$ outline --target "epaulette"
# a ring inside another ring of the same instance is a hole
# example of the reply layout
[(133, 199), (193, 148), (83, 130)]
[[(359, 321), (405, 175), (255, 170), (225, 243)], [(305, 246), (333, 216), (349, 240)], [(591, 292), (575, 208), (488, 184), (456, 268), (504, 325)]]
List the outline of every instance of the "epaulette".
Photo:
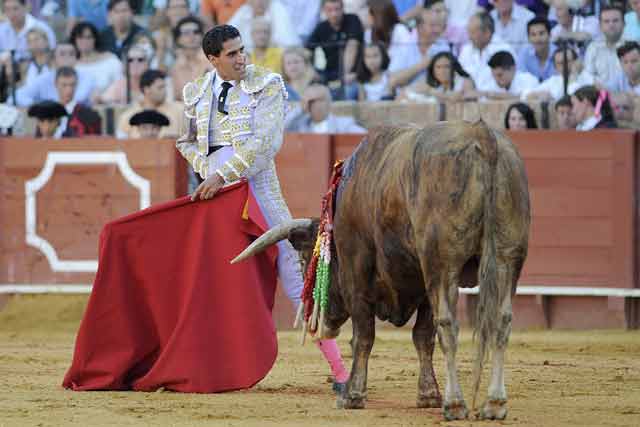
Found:
[(190, 107), (195, 105), (201, 98), (209, 85), (214, 72), (211, 71), (198, 78), (193, 81), (186, 84), (183, 89), (183, 101), (186, 107)]
[(285, 98), (289, 97), (285, 89), (284, 82), (280, 74), (271, 71), (263, 67), (251, 64), (247, 66), (247, 74), (240, 84), (243, 91), (248, 94), (253, 94), (261, 91), (271, 83), (277, 81), (279, 86), (282, 91)]

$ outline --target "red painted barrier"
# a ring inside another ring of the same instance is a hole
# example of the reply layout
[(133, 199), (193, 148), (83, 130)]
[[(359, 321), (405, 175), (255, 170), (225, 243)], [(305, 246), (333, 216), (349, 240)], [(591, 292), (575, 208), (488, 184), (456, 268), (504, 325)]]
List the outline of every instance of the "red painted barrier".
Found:
[[(638, 137), (633, 131), (613, 130), (584, 133), (541, 131), (514, 132), (510, 134), (525, 160), (529, 181), (533, 216), (529, 253), (520, 284), (532, 285), (638, 288), (638, 213), (637, 209)], [(107, 139), (48, 141), (29, 139), (0, 139), (0, 227), (0, 283), (92, 283), (93, 272), (54, 271), (44, 253), (26, 243), (26, 206), (25, 183), (42, 173), (48, 152), (123, 152), (133, 172), (150, 182), (150, 203), (166, 201), (186, 194), (186, 165), (176, 152), (172, 141), (127, 141)], [(117, 165), (68, 164), (56, 166), (51, 176), (37, 193), (36, 234), (50, 242), (61, 260), (88, 260), (97, 258), (97, 236), (104, 222), (139, 209), (140, 192), (126, 179)], [(348, 156), (361, 139), (360, 135), (318, 135), (288, 134), (284, 145), (276, 160), (283, 191), (294, 216), (317, 216), (334, 161)], [(524, 327), (591, 328), (623, 327), (630, 314), (637, 317), (639, 300), (601, 297), (518, 296), (514, 302), (515, 326)], [(289, 301), (279, 295), (275, 315), (280, 327), (290, 327), (293, 316)], [(473, 306), (473, 296), (463, 296), (460, 313), (463, 322), (467, 319), (466, 308)]]

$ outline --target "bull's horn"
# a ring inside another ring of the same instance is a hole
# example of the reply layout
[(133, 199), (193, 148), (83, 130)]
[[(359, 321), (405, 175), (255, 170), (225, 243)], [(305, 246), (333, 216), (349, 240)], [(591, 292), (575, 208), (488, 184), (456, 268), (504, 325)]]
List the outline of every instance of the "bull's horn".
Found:
[(230, 262), (233, 264), (239, 262), (265, 250), (268, 247), (282, 240), (287, 238), (290, 231), (296, 228), (303, 227), (309, 227), (312, 223), (311, 219), (305, 218), (301, 219), (294, 219), (271, 228), (252, 243), (241, 253)]

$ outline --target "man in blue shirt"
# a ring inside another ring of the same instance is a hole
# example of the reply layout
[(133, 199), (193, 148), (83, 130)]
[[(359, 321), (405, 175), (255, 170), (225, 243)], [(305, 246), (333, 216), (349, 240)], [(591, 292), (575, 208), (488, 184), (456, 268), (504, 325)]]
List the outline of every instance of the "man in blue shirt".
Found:
[(625, 25), (624, 29), (623, 38), (627, 40), (640, 40), (640, 0), (629, 0), (629, 4), (632, 10), (628, 12), (624, 15), (624, 19)]
[(95, 25), (98, 30), (102, 31), (106, 29), (108, 25), (107, 16), (107, 10), (108, 0), (67, 0), (67, 30), (69, 34), (77, 22), (83, 21), (87, 21)]
[[(59, 101), (55, 81), (56, 70), (63, 67), (75, 67), (77, 59), (77, 51), (73, 45), (68, 42), (64, 43), (59, 43), (54, 52), (54, 61), (55, 69), (50, 70), (43, 73), (33, 80), (29, 81), (23, 86), (18, 89), (16, 93), (16, 105), (22, 107), (27, 107), (35, 103), (46, 100)], [(89, 104), (93, 90), (95, 89), (95, 79), (89, 74), (77, 71), (77, 85), (75, 89), (73, 100), (85, 104)]]
[(550, 33), (551, 27), (549, 22), (546, 18), (540, 17), (535, 17), (528, 22), (527, 29), (529, 43), (521, 50), (518, 60), (518, 67), (520, 71), (525, 71), (535, 76), (541, 82), (552, 76), (555, 72), (552, 53), (556, 50), (556, 46), (550, 43)]

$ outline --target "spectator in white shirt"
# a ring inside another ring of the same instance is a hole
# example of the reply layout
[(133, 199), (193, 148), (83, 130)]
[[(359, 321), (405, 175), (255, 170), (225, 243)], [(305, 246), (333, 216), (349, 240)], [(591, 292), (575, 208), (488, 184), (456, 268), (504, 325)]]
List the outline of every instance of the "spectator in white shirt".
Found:
[(631, 10), (625, 14), (625, 27), (623, 37), (628, 40), (640, 40), (640, 0), (629, 0), (628, 3), (630, 6)]
[(390, 61), (389, 56), (383, 44), (379, 42), (375, 42), (370, 44), (366, 44), (361, 50), (356, 68), (356, 72), (358, 84), (358, 101), (371, 101), (390, 100), (394, 98), (394, 93), (389, 88), (389, 75), (388, 68)]
[(489, 73), (488, 61), (497, 51), (506, 51), (515, 56), (515, 53), (510, 45), (506, 44), (498, 36), (494, 34), (494, 22), (490, 15), (484, 12), (480, 12), (475, 14), (470, 18), (468, 26), (468, 32), (470, 41), (463, 46), (458, 59), (462, 67), (472, 78), (476, 84), (480, 76)]
[(247, 3), (240, 7), (229, 20), (228, 24), (237, 28), (241, 35), (246, 50), (250, 52), (253, 48), (253, 44), (251, 34), (251, 23), (255, 17), (263, 16), (272, 23), (272, 45), (278, 47), (284, 48), (292, 46), (300, 46), (301, 42), (295, 27), (287, 10), (284, 5), (277, 0), (247, 0)]
[(567, 83), (567, 93), (572, 94), (580, 87), (593, 84), (593, 77), (582, 69), (582, 65), (578, 59), (576, 51), (571, 48), (565, 47), (563, 48), (558, 48), (554, 51), (553, 58), (556, 73), (545, 81), (530, 90), (525, 90), (521, 95), (521, 100), (534, 101), (545, 101), (558, 100), (565, 94), (564, 87), (564, 81), (565, 65), (566, 63)]
[[(454, 51), (458, 53), (463, 44), (468, 41), (467, 24), (470, 17), (476, 12), (478, 8), (469, 5), (469, 7), (465, 6), (465, 0), (424, 0), (424, 7), (432, 10), (441, 21), (443, 29), (441, 36), (448, 42), (454, 45)], [(455, 11), (467, 7), (462, 17), (466, 16), (462, 22), (460, 14), (454, 19)]]
[(623, 72), (619, 74), (614, 78), (608, 88), (614, 92), (624, 92), (632, 94), (636, 97), (640, 96), (640, 44), (636, 41), (630, 41), (617, 48), (617, 55), (622, 66)]
[(584, 16), (578, 15), (570, 8), (567, 0), (553, 0), (553, 6), (558, 24), (551, 30), (551, 38), (554, 43), (560, 40), (570, 41), (575, 44), (584, 44), (597, 37), (600, 33), (597, 18), (593, 16)]
[(101, 46), (99, 33), (96, 27), (90, 22), (83, 21), (78, 23), (71, 29), (70, 40), (81, 55), (76, 65), (76, 70), (84, 72), (94, 76), (97, 90), (103, 91), (114, 82), (123, 77), (123, 65), (116, 55), (109, 51), (104, 51)]
[[(21, 73), (22, 83), (26, 83), (28, 81), (32, 81), (40, 75), (50, 70), (51, 69), (52, 53), (46, 33), (39, 28), (32, 28), (27, 34), (27, 40), (29, 48), (30, 58), (28, 62), (22, 62)], [(9, 69), (9, 75), (11, 75), (10, 68)]]
[(307, 88), (302, 97), (302, 109), (298, 108), (297, 114), (292, 114), (293, 117), (287, 125), (286, 131), (291, 132), (326, 134), (355, 133), (366, 133), (367, 130), (358, 125), (352, 117), (335, 116), (331, 112), (332, 99), (330, 90), (325, 85), (313, 84)]
[(515, 61), (513, 55), (506, 51), (500, 51), (493, 55), (489, 61), (490, 74), (481, 77), (477, 84), (476, 96), (480, 98), (485, 97), (491, 99), (503, 100), (506, 99), (518, 99), (521, 95), (523, 91), (534, 88), (538, 85), (538, 79), (530, 73), (517, 71)]
[(27, 12), (25, 0), (4, 0), (2, 3), (2, 10), (7, 19), (0, 24), (0, 54), (5, 53), (4, 57), (8, 56), (8, 51), (15, 50), (15, 60), (27, 59), (29, 55), (28, 51), (27, 34), (32, 28), (38, 28), (44, 31), (47, 35), (50, 47), (54, 48), (56, 44), (56, 38), (51, 28), (44, 22), (37, 19)]
[(364, 38), (365, 43), (371, 43), (378, 42), (383, 44), (387, 50), (388, 54), (391, 59), (398, 58), (404, 58), (411, 54), (411, 45), (416, 43), (415, 38), (407, 26), (400, 22), (396, 8), (391, 0), (368, 0), (367, 4), (369, 9), (367, 30), (365, 31)]
[(585, 69), (593, 76), (596, 83), (602, 86), (609, 86), (614, 78), (623, 71), (617, 55), (616, 49), (624, 43), (622, 36), (624, 27), (623, 12), (618, 7), (604, 6), (600, 12), (600, 28), (603, 34), (603, 38), (593, 40), (587, 49), (585, 56)]
[(300, 39), (305, 43), (318, 23), (320, 18), (320, 12), (321, 0), (280, 0), (285, 7), (289, 14), (292, 22), (295, 23), (295, 28)]
[(503, 40), (511, 46), (514, 52), (519, 52), (527, 42), (527, 23), (536, 16), (535, 14), (527, 9), (517, 4), (512, 0), (493, 0), (494, 8), (490, 14), (494, 21), (495, 27), (495, 33)]
[(391, 57), (391, 62), (389, 68), (391, 75), (390, 87), (393, 89), (408, 85), (420, 80), (426, 81), (426, 70), (434, 55), (440, 52), (449, 51), (450, 47), (446, 41), (440, 37), (442, 27), (438, 18), (432, 10), (424, 9), (419, 16), (416, 33), (416, 40), (410, 45), (405, 55), (401, 56)]

